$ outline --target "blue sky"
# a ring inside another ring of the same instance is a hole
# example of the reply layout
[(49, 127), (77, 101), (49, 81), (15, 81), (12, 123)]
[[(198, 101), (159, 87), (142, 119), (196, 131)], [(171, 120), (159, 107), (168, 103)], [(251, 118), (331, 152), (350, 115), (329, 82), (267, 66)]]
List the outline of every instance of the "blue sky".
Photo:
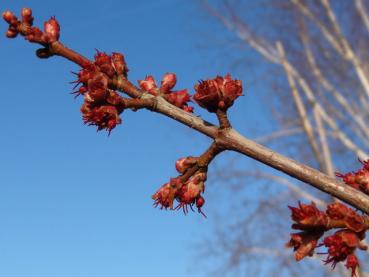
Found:
[[(74, 100), (69, 93), (72, 87), (68, 82), (74, 78), (70, 71), (77, 71), (78, 67), (58, 57), (47, 60), (36, 59), (34, 52), (37, 48), (20, 38), (12, 40), (0, 36), (1, 79), (0, 124), (1, 128), (0, 143), (0, 276), (19, 277), (172, 276), (205, 276), (207, 271), (196, 268), (194, 243), (211, 232), (214, 218), (205, 219), (193, 212), (186, 216), (178, 212), (167, 212), (152, 208), (151, 194), (171, 177), (175, 176), (174, 163), (177, 158), (188, 155), (198, 155), (208, 146), (209, 140), (185, 127), (160, 115), (145, 111), (123, 113), (123, 124), (117, 127), (109, 138), (104, 132), (96, 133), (95, 128), (84, 126), (79, 111), (81, 99)], [(206, 19), (194, 1), (177, 0), (137, 1), (0, 1), (0, 10), (10, 9), (18, 15), (23, 6), (32, 7), (35, 18), (35, 25), (39, 26), (53, 14), (61, 23), (61, 42), (91, 58), (95, 48), (106, 52), (117, 51), (124, 53), (130, 70), (129, 76), (132, 81), (144, 78), (148, 74), (153, 74), (158, 81), (165, 72), (176, 72), (178, 80), (177, 88), (192, 88), (196, 81), (228, 72), (229, 68), (220, 66), (209, 46), (209, 54), (198, 46), (206, 44), (206, 38), (217, 30)], [(262, 115), (254, 113), (260, 106), (257, 97), (253, 98), (247, 93), (232, 110), (231, 115), (235, 125), (243, 130), (245, 116), (256, 125), (263, 121)], [(204, 210), (218, 205), (208, 198)], [(2, 20), (0, 27), (2, 33), (6, 32), (6, 24)], [(196, 108), (196, 112), (211, 120), (212, 118)], [(248, 76), (236, 76), (246, 82)], [(206, 188), (211, 191), (211, 183)]]

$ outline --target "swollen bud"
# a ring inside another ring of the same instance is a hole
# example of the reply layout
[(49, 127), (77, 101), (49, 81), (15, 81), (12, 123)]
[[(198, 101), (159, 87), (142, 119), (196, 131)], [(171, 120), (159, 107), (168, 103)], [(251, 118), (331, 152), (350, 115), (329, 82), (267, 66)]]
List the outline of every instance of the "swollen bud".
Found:
[(17, 18), (11, 11), (7, 10), (8, 11), (3, 12), (2, 16), (5, 21), (9, 24), (13, 24), (17, 22)]
[(141, 88), (142, 89), (150, 93), (150, 94), (157, 95), (157, 86), (155, 81), (153, 77), (154, 76), (149, 75), (147, 76), (146, 76), (144, 80), (138, 80), (138, 83)]
[(6, 33), (6, 37), (9, 38), (15, 38), (18, 34), (18, 32), (10, 29), (8, 29)]
[(198, 159), (199, 158), (195, 157), (189, 156), (190, 157), (181, 158), (177, 160), (175, 165), (176, 169), (180, 174), (184, 174), (187, 170), (188, 169), (197, 163)]
[(44, 29), (47, 36), (49, 40), (49, 42), (53, 42), (58, 40), (59, 38), (60, 32), (60, 28), (59, 24), (55, 18), (56, 17), (51, 17), (48, 21), (44, 23)]
[(176, 82), (176, 74), (172, 73), (166, 73), (163, 78), (161, 82), (160, 92), (161, 91), (163, 93), (167, 93), (175, 86)]
[(113, 66), (118, 75), (122, 74), (125, 76), (127, 76), (128, 68), (125, 61), (123, 54), (115, 52), (113, 52), (111, 56)]
[(30, 25), (34, 24), (33, 23), (32, 10), (29, 8), (23, 8), (21, 12), (22, 18), (22, 22), (26, 23)]

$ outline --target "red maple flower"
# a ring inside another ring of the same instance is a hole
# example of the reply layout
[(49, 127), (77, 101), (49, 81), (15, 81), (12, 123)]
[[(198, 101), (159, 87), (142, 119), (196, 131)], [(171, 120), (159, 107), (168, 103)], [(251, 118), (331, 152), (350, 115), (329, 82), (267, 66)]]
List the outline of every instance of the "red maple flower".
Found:
[(190, 94), (189, 94), (187, 89), (182, 89), (184, 90), (175, 91), (164, 95), (164, 97), (167, 101), (176, 106), (182, 109), (183, 109), (186, 107), (188, 107), (188, 103), (190, 100)]
[(161, 81), (160, 91), (163, 93), (169, 93), (174, 86), (175, 86), (176, 82), (176, 74), (172, 73), (166, 73), (163, 77)]
[[(179, 203), (179, 204), (176, 208), (176, 209), (180, 209), (182, 208), (185, 214), (188, 213), (188, 207), (189, 205), (192, 210), (192, 207), (201, 196), (201, 193), (203, 193), (205, 189), (206, 173), (201, 172), (197, 172), (183, 185), (178, 193), (177, 198), (176, 198)], [(202, 213), (201, 210), (201, 204), (202, 200), (198, 200), (200, 201), (198, 207), (200, 213)]]
[(141, 88), (142, 89), (153, 95), (158, 95), (158, 88), (154, 78), (150, 75), (147, 75), (144, 80), (138, 80), (138, 83)]
[(187, 157), (181, 158), (177, 160), (175, 165), (176, 169), (180, 174), (184, 174), (191, 166), (195, 165), (198, 161), (198, 157), (194, 157), (191, 156)]
[(101, 52), (97, 50), (97, 52), (95, 56), (95, 65), (99, 67), (100, 71), (106, 74), (108, 77), (112, 78), (116, 74), (116, 70), (114, 69), (111, 57), (107, 54), (103, 52)]
[(317, 247), (318, 241), (324, 233), (323, 229), (316, 231), (305, 231), (297, 233), (290, 234), (291, 238), (289, 242), (286, 245), (286, 247), (292, 247), (294, 252), (295, 252), (295, 258), (298, 262), (299, 261), (307, 256), (312, 256), (314, 253), (315, 248)]
[(115, 70), (118, 75), (122, 75), (126, 77), (129, 70), (125, 61), (124, 56), (123, 54), (115, 52), (113, 52), (111, 56), (112, 62), (112, 64)]
[(210, 112), (216, 112), (217, 109), (225, 110), (232, 106), (235, 99), (242, 95), (242, 85), (241, 81), (237, 80), (233, 80), (229, 74), (224, 77), (218, 76), (215, 78), (202, 81), (197, 85), (195, 87), (196, 92), (193, 97), (196, 102), (202, 107), (206, 109)]
[(334, 220), (338, 220), (343, 221), (347, 228), (355, 232), (359, 232), (363, 231), (366, 227), (365, 226), (364, 218), (358, 214), (352, 209), (341, 203), (336, 202), (329, 205), (328, 205), (326, 213), (328, 217)]
[(352, 271), (352, 275), (350, 276), (355, 277), (356, 275), (356, 270), (359, 266), (359, 262), (358, 259), (355, 254), (351, 254), (347, 256), (346, 263), (345, 265), (347, 269), (351, 269)]
[(85, 124), (92, 125), (96, 125), (99, 131), (105, 129), (110, 133), (112, 129), (114, 129), (117, 125), (121, 123), (121, 119), (119, 116), (119, 112), (115, 106), (107, 105), (93, 107), (90, 103), (86, 102), (82, 105), (81, 110)]
[(333, 269), (338, 262), (345, 261), (348, 256), (354, 253), (357, 247), (362, 250), (366, 250), (366, 246), (361, 243), (361, 241), (365, 235), (364, 233), (356, 233), (352, 231), (344, 229), (336, 232), (332, 235), (325, 238), (322, 245), (326, 246), (328, 249), (328, 257), (324, 262), (327, 264), (332, 264)]
[(171, 182), (165, 183), (162, 187), (161, 186), (153, 196), (152, 194), (152, 198), (155, 202), (153, 203), (156, 208), (159, 204), (161, 209), (165, 208), (166, 209), (171, 208), (169, 209), (173, 209), (173, 204), (174, 200), (177, 196), (179, 191), (183, 185), (179, 178), (173, 178), (169, 181)]
[(294, 207), (288, 206), (291, 211), (291, 218), (297, 223), (292, 225), (292, 228), (304, 230), (313, 228), (316, 229), (318, 228), (325, 229), (328, 221), (326, 214), (317, 208), (313, 201), (310, 205), (306, 205), (299, 202), (299, 207)]

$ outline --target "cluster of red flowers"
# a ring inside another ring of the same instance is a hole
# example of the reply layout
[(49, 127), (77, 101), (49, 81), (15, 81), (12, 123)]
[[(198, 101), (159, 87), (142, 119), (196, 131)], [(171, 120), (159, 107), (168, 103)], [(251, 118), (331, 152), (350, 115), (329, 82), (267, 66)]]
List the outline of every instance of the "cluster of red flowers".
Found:
[(172, 91), (172, 90), (176, 84), (177, 79), (176, 74), (172, 73), (166, 73), (163, 77), (161, 81), (161, 85), (162, 86), (158, 87), (153, 76), (149, 75), (143, 80), (138, 80), (138, 84), (142, 89), (155, 96), (160, 95), (170, 103), (188, 112), (193, 112), (193, 107), (188, 106), (188, 102), (190, 102), (191, 97), (187, 89), (184, 89), (176, 91)]
[(363, 166), (362, 168), (355, 172), (351, 172), (344, 174), (338, 173), (337, 171), (336, 176), (342, 178), (343, 181), (348, 185), (363, 192), (367, 194), (369, 194), (369, 161), (361, 161), (361, 162)]
[[(352, 276), (354, 276), (356, 269), (359, 265), (358, 260), (354, 252), (356, 249), (365, 250), (368, 248), (361, 242), (365, 236), (365, 232), (368, 227), (364, 217), (356, 213), (355, 211), (341, 203), (329, 204), (325, 212), (319, 210), (314, 203), (307, 205), (299, 203), (299, 207), (289, 207), (292, 213), (291, 218), (295, 222), (291, 227), (302, 232), (291, 234), (291, 239), (286, 245), (293, 248), (295, 252), (295, 257), (297, 262), (307, 256), (313, 256), (316, 247), (325, 246), (328, 250), (328, 255), (324, 263), (332, 265), (333, 269), (338, 262), (346, 261), (346, 267), (352, 269)], [(332, 235), (326, 236), (320, 244), (317, 244), (325, 232), (334, 228), (340, 229)]]
[(20, 22), (17, 17), (13, 13), (9, 11), (4, 12), (3, 15), (4, 20), (10, 25), (6, 33), (7, 38), (15, 38), (19, 32), (19, 28), (21, 28), (28, 34), (24, 37), (31, 42), (38, 42), (43, 44), (55, 42), (59, 39), (60, 27), (58, 23), (54, 17), (51, 17), (48, 21), (44, 23), (44, 33), (38, 27), (32, 27), (34, 19), (32, 15), (32, 10), (28, 8), (23, 8), (21, 12), (22, 18)]
[[(196, 205), (198, 212), (205, 216), (201, 209), (205, 202), (205, 201), (201, 194), (203, 193), (205, 189), (206, 173), (199, 170), (190, 176), (186, 182), (182, 181), (181, 178), (191, 167), (196, 165), (198, 158), (194, 157), (187, 157), (179, 159), (176, 163), (176, 168), (178, 172), (182, 175), (172, 179), (161, 187), (159, 189), (152, 197), (154, 200), (154, 206), (160, 205), (161, 208), (170, 209), (183, 209), (185, 215), (188, 211), (188, 205), (193, 211), (193, 205)], [(178, 203), (177, 207), (173, 207), (175, 199)]]
[(206, 109), (210, 112), (215, 112), (219, 109), (226, 110), (233, 105), (235, 99), (242, 95), (242, 82), (238, 80), (232, 80), (230, 75), (228, 73), (225, 77), (217, 76), (216, 78), (202, 81), (197, 85), (195, 87), (196, 92), (193, 97), (196, 102), (202, 107)]
[(110, 56), (105, 53), (97, 51), (94, 63), (89, 65), (84, 68), (77, 74), (78, 78), (75, 82), (76, 86), (81, 85), (78, 90), (72, 93), (84, 96), (84, 102), (81, 108), (83, 119), (86, 124), (97, 126), (98, 130), (106, 129), (110, 132), (116, 125), (121, 123), (121, 119), (119, 115), (124, 111), (124, 102), (122, 97), (115, 91), (108, 89), (108, 83), (110, 78), (119, 75), (127, 76), (128, 69), (125, 62), (123, 54), (118, 53), (114, 53)]
[[(123, 55), (119, 53), (113, 53), (109, 55), (98, 50), (93, 62), (84, 59), (78, 63), (83, 67), (77, 74), (77, 78), (74, 89), (79, 88), (72, 93), (84, 96), (84, 102), (80, 109), (85, 123), (97, 126), (98, 131), (105, 129), (109, 132), (122, 122), (120, 116), (129, 101), (121, 96), (108, 85), (120, 77), (127, 78), (128, 69)], [(205, 189), (206, 169), (197, 167), (198, 158), (188, 156), (177, 161), (176, 168), (180, 175), (162, 186), (152, 197), (155, 201), (155, 205), (159, 205), (163, 208), (173, 208), (173, 203), (175, 199), (179, 205), (173, 209), (181, 209), (186, 213), (195, 205), (200, 213), (205, 201), (202, 195)], [(28, 8), (23, 8), (21, 14), (23, 19), (19, 20), (11, 11), (4, 12), (3, 17), (9, 25), (6, 35), (10, 38), (16, 37), (20, 32), (28, 41), (40, 44), (44, 47), (36, 51), (39, 58), (47, 58), (53, 55), (53, 47), (62, 48), (62, 44), (53, 44), (59, 40), (60, 32), (60, 27), (54, 16), (44, 23), (44, 32), (33, 26), (32, 10)], [(200, 106), (211, 112), (215, 112), (219, 110), (226, 111), (242, 93), (242, 83), (238, 80), (232, 80), (229, 74), (224, 77), (217, 76), (213, 79), (202, 81), (196, 86), (193, 98)], [(148, 76), (143, 80), (138, 81), (139, 86), (145, 91), (155, 96), (160, 96), (170, 103), (187, 112), (193, 112), (194, 108), (188, 105), (191, 100), (191, 96), (187, 89), (173, 91), (177, 80), (176, 74), (167, 72), (162, 79), (159, 87), (152, 76)]]

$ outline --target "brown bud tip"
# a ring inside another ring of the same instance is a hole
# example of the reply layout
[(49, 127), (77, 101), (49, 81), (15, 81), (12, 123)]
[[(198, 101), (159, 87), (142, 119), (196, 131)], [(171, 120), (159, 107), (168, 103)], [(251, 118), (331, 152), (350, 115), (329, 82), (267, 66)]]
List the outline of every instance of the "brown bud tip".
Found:
[(18, 34), (18, 32), (13, 30), (8, 29), (6, 33), (6, 37), (9, 38), (15, 38)]
[(16, 19), (15, 15), (10, 11), (8, 10), (4, 12), (3, 12), (2, 16), (5, 21), (9, 24), (11, 24), (14, 19)]

